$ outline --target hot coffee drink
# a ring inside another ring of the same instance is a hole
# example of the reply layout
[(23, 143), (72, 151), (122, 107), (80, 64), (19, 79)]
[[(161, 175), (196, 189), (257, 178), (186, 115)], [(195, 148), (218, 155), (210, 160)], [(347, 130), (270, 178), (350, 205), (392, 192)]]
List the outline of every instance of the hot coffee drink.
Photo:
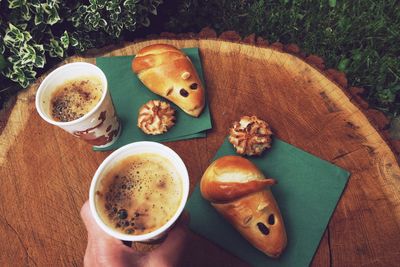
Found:
[(183, 186), (178, 172), (169, 160), (157, 154), (147, 153), (129, 156), (113, 166), (102, 177), (97, 183), (95, 197), (95, 203), (96, 209), (102, 221), (110, 227), (121, 233), (135, 235), (142, 235), (153, 231), (161, 227), (171, 219), (177, 211), (181, 202)]
[(77, 79), (67, 81), (56, 88), (51, 98), (51, 107), (50, 109), (52, 118), (57, 121), (66, 122), (75, 120), (83, 116), (95, 107), (100, 100), (102, 95), (102, 82), (98, 77), (94, 76), (90, 77), (81, 77)]

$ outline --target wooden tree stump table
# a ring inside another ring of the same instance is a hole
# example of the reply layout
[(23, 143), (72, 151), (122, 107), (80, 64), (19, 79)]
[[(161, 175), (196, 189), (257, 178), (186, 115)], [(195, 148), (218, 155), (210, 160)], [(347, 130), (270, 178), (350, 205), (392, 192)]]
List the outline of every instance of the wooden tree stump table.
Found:
[[(155, 43), (167, 43), (180, 47), (199, 47), (203, 66), (208, 98), (212, 113), (213, 127), (206, 138), (166, 143), (182, 157), (188, 167), (192, 191), (226, 135), (231, 122), (246, 114), (256, 114), (270, 123), (277, 137), (287, 142), (350, 171), (351, 175), (348, 185), (333, 215), (313, 260), (312, 266), (398, 266), (400, 259), (400, 170), (394, 154), (377, 130), (372, 126), (367, 118), (340, 87), (317, 68), (298, 57), (279, 50), (280, 46), (264, 47), (213, 39), (159, 39), (138, 42), (98, 53), (92, 57), (72, 57), (64, 62), (81, 61), (94, 62), (95, 56), (132, 55), (144, 46)], [(19, 94), (0, 139), (0, 178), (1, 182), (0, 205), (0, 266), (82, 266), (86, 243), (86, 231), (79, 215), (81, 206), (88, 197), (89, 184), (97, 167), (110, 152), (94, 152), (89, 145), (41, 119), (35, 110), (34, 98), (42, 77), (34, 85)], [(192, 233), (183, 261), (183, 266), (247, 266), (245, 263), (198, 235)]]

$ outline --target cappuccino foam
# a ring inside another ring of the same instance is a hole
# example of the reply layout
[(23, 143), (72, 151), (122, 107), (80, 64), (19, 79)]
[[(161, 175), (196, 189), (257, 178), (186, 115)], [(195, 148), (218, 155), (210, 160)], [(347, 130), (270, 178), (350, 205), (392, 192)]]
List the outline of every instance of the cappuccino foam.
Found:
[(102, 220), (109, 226), (119, 232), (126, 234), (139, 235), (151, 232), (161, 227), (171, 219), (178, 209), (181, 201), (182, 193), (182, 182), (176, 169), (168, 159), (156, 154), (146, 153), (127, 157), (110, 169), (98, 182), (95, 198), (96, 208)]
[(95, 107), (100, 100), (102, 95), (102, 82), (98, 77), (92, 76), (94, 77), (82, 77), (65, 82), (56, 88), (51, 98), (51, 114), (53, 119), (57, 121), (64, 122), (75, 120), (83, 116)]

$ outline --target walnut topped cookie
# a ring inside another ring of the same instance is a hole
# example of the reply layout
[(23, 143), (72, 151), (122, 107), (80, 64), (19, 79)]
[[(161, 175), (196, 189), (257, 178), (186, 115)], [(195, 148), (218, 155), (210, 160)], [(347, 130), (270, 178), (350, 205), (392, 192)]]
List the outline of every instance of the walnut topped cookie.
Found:
[(231, 144), (235, 147), (237, 153), (243, 155), (261, 155), (263, 151), (271, 146), (271, 138), (272, 132), (268, 124), (264, 121), (260, 119), (255, 116), (242, 116), (239, 121), (234, 122), (231, 127), (229, 131), (229, 140)]
[(138, 118), (138, 122), (137, 126), (144, 132), (151, 135), (156, 135), (164, 133), (168, 131), (175, 123), (175, 110), (168, 103), (158, 100), (150, 100), (142, 106), (139, 110)]

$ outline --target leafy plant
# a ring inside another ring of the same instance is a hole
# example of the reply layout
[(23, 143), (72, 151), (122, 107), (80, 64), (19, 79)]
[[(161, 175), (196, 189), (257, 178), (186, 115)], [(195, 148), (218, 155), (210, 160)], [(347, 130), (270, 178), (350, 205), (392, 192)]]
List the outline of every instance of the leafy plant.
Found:
[(79, 1), (73, 0), (69, 1), (53, 0), (0, 0), (0, 83), (0, 106), (6, 92), (16, 90), (20, 87), (27, 87), (42, 72), (56, 62), (70, 55), (83, 52), (91, 48), (100, 47), (123, 39), (127, 35), (142, 27), (148, 27), (150, 23), (150, 15), (157, 15), (157, 8), (164, 1), (160, 0), (97, 0)]

